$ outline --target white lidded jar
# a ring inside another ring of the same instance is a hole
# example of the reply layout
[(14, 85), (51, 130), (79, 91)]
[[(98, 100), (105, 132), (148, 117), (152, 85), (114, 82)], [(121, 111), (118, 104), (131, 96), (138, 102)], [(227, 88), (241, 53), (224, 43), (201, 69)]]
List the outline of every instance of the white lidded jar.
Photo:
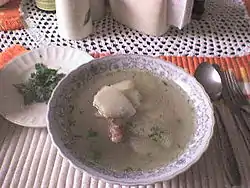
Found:
[(2, 6), (10, 1), (11, 0), (0, 0), (0, 6)]
[(91, 14), (92, 20), (95, 21), (102, 19), (103, 19), (106, 13), (106, 1), (104, 0), (90, 0)]
[(169, 28), (169, 26), (167, 22), (167, 14), (168, 0), (109, 0), (110, 5), (112, 13), (112, 14), (116, 20), (125, 25), (126, 25), (131, 28), (149, 35), (158, 36), (160, 36), (167, 32)]
[(74, 39), (72, 40), (82, 39), (88, 36), (92, 33), (92, 23), (90, 7), (90, 1), (88, 0), (56, 0), (56, 13), (58, 25), (58, 28), (60, 36), (66, 39)]

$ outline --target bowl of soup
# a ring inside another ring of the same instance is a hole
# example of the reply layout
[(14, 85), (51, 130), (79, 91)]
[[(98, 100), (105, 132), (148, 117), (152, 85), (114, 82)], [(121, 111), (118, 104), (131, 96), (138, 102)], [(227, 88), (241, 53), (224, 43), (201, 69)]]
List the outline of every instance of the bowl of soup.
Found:
[(57, 86), (49, 102), (47, 115), (48, 131), (54, 144), (63, 156), (69, 160), (75, 167), (99, 179), (112, 183), (127, 185), (143, 185), (168, 180), (185, 171), (199, 159), (207, 148), (213, 133), (214, 119), (212, 106), (209, 98), (202, 86), (191, 76), (182, 69), (160, 59), (147, 56), (135, 55), (114, 55), (98, 59), (95, 59), (86, 64), (82, 65), (67, 75)]

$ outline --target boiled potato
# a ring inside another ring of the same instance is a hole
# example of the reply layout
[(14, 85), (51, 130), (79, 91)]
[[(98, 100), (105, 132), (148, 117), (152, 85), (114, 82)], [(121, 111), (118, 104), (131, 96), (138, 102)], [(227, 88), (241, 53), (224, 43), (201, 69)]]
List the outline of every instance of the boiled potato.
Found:
[(173, 142), (173, 138), (171, 134), (167, 133), (163, 133), (162, 135), (162, 139), (160, 141), (161, 145), (165, 148), (170, 148), (172, 146)]
[(108, 118), (127, 118), (132, 116), (135, 115), (136, 111), (131, 102), (126, 98), (124, 94), (117, 89), (113, 87), (108, 86), (104, 86), (101, 90), (97, 92), (98, 93), (94, 96), (93, 105), (93, 106), (97, 108), (98, 111), (103, 117)]
[(141, 102), (141, 98), (142, 98), (138, 90), (134, 89), (132, 90), (128, 90), (123, 92), (125, 96), (129, 99), (135, 108), (138, 108), (140, 106)]
[(113, 87), (117, 89), (123, 93), (130, 101), (133, 105), (135, 109), (136, 108), (140, 106), (141, 100), (141, 96), (139, 92), (135, 87), (135, 83), (133, 81), (129, 80), (126, 80), (119, 82), (113, 85), (110, 86)]
[(122, 92), (127, 91), (125, 90), (130, 90), (135, 88), (135, 83), (133, 81), (129, 80), (126, 80), (122, 81), (112, 85), (112, 87), (116, 88), (117, 89)]
[(148, 155), (150, 153), (161, 153), (163, 148), (162, 147), (160, 144), (154, 141), (149, 138), (145, 137), (141, 137), (137, 136), (139, 137), (132, 137), (129, 139), (129, 143), (131, 147), (136, 153), (144, 155)]

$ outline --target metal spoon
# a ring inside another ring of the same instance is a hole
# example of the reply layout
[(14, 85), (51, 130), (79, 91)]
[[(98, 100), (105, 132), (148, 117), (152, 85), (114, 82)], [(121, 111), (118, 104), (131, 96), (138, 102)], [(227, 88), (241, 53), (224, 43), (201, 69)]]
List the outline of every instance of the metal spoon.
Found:
[(222, 104), (218, 104), (220, 99), (222, 95), (222, 80), (219, 73), (217, 71), (211, 64), (207, 63), (204, 62), (199, 65), (195, 72), (194, 76), (203, 86), (205, 90), (208, 94), (210, 98), (213, 103), (215, 116), (217, 125), (217, 127), (215, 127), (215, 131), (217, 129), (219, 133), (219, 137), (220, 139), (218, 144), (222, 152), (221, 153), (222, 162), (224, 167), (226, 176), (227, 176), (230, 183), (234, 186), (240, 186), (241, 184), (241, 177), (239, 171), (237, 162), (234, 155), (232, 154), (234, 153), (232, 147), (229, 137), (226, 131), (227, 127), (226, 129), (225, 123), (224, 125), (221, 120), (223, 119), (219, 113), (220, 111), (218, 106)]
[(201, 83), (208, 94), (212, 101), (217, 100), (221, 97), (222, 93), (222, 81), (220, 76), (216, 69), (210, 64), (205, 62), (203, 63), (201, 63), (196, 70), (194, 75), (197, 80)]

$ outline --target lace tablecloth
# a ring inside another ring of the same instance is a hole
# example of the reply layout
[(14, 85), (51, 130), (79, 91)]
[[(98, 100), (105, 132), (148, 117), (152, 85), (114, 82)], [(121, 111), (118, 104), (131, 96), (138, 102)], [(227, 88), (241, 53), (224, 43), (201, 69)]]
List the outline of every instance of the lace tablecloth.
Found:
[(175, 28), (171, 28), (163, 37), (151, 37), (132, 30), (118, 23), (108, 15), (102, 20), (95, 23), (95, 32), (89, 37), (80, 41), (73, 41), (62, 39), (58, 34), (56, 18), (55, 14), (43, 12), (37, 9), (32, 1), (28, 0), (23, 0), (22, 10), (30, 28), (25, 30), (16, 31), (0, 32), (1, 37), (0, 46), (1, 50), (8, 47), (12, 44), (19, 43), (31, 49), (47, 44), (54, 45), (70, 46), (91, 52), (96, 51), (101, 52), (106, 51), (124, 53), (132, 53), (156, 55), (213, 56), (229, 56), (242, 55), (250, 52), (250, 28), (249, 19), (246, 19), (246, 14), (245, 7), (240, 0), (207, 0), (206, 11), (202, 20), (198, 21), (194, 21), (182, 30)]
[[(199, 21), (194, 21), (181, 31), (175, 28), (171, 28), (163, 37), (151, 37), (132, 30), (116, 22), (108, 15), (102, 20), (95, 23), (95, 33), (82, 41), (75, 41), (65, 40), (60, 37), (57, 32), (57, 26), (55, 14), (50, 13), (45, 13), (36, 9), (33, 2), (29, 1), (24, 1), (22, 6), (29, 28), (24, 30), (14, 31), (0, 32), (0, 50), (3, 50), (13, 44), (20, 44), (30, 49), (34, 49), (47, 44), (54, 45), (69, 46), (91, 52), (133, 53), (153, 55), (216, 56), (229, 56), (242, 55), (250, 53), (250, 28), (249, 19), (246, 18), (245, 9), (242, 2), (238, 0), (209, 0), (207, 4), (206, 12), (203, 19)], [(52, 144), (46, 129), (37, 129), (18, 127), (0, 118), (0, 187), (6, 188), (13, 187), (36, 187), (67, 187), (102, 188), (121, 187), (117, 185), (113, 185), (100, 181), (94, 179), (76, 169), (65, 159), (63, 159)], [(192, 167), (189, 171), (181, 175), (170, 181), (146, 186), (148, 188), (154, 187), (159, 188), (218, 188), (231, 187), (224, 177), (223, 170), (220, 166), (221, 162), (217, 156), (218, 150), (216, 142), (218, 136), (216, 133), (209, 149), (199, 162)]]

